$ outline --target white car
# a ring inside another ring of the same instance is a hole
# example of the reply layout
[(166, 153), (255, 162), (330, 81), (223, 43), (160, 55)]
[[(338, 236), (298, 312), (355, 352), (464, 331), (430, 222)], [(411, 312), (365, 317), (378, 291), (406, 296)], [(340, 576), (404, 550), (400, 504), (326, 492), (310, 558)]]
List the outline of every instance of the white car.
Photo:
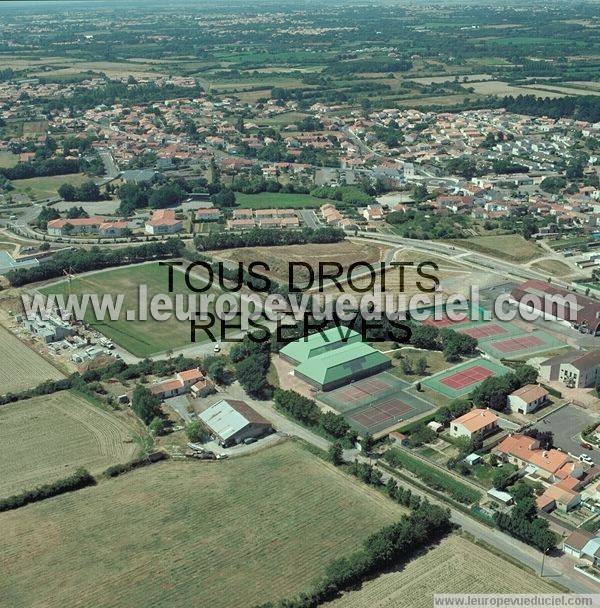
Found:
[(214, 353), (219, 353), (221, 349), (221, 347), (219, 343), (216, 343), (213, 349)]
[(579, 457), (580, 462), (584, 462), (587, 464), (593, 464), (593, 461), (589, 455), (585, 454), (581, 454)]

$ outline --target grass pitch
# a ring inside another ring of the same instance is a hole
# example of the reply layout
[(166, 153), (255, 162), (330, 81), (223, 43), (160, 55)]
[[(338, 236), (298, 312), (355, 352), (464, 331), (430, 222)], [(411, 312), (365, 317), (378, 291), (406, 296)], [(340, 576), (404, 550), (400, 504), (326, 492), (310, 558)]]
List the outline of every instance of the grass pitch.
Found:
[(221, 462), (173, 462), (157, 464), (89, 488), (0, 515), (0, 596), (13, 608), (38, 608), (143, 606), (147, 608), (205, 606), (215, 608), (251, 606), (289, 596), (307, 588), (331, 560), (358, 548), (365, 536), (398, 518), (403, 511), (398, 505), (331, 466), (290, 441), (253, 455)]
[(137, 449), (133, 440), (136, 430), (123, 417), (94, 405), (76, 394), (67, 391), (16, 402), (0, 408), (0, 496), (4, 497), (70, 475), (80, 466), (84, 466), (94, 473), (102, 471), (112, 464), (126, 462), (133, 457)]
[[(118, 320), (112, 321), (106, 317), (103, 321), (98, 321), (91, 306), (87, 309), (85, 318), (88, 323), (135, 356), (146, 357), (172, 349), (176, 349), (191, 345), (191, 334), (190, 323), (187, 319), (179, 321), (174, 314), (168, 321), (157, 321), (148, 314), (148, 320), (139, 320), (138, 290), (140, 285), (147, 285), (148, 302), (158, 294), (172, 295), (173, 299), (177, 293), (185, 296), (183, 310), (187, 310), (187, 296), (193, 293), (187, 289), (183, 273), (174, 271), (174, 294), (168, 294), (168, 267), (152, 263), (118, 268), (74, 278), (70, 286), (66, 281), (54, 284), (40, 290), (44, 294), (61, 294), (67, 297), (69, 293), (78, 295), (89, 293), (118, 295), (124, 294), (122, 309)], [(198, 331), (196, 335), (197, 342), (207, 341), (209, 337), (204, 331)], [(135, 320), (127, 320), (127, 310), (135, 311)], [(215, 287), (206, 292), (216, 295), (222, 293)], [(216, 325), (213, 329), (216, 338), (220, 340), (219, 329)], [(192, 279), (193, 285), (202, 286), (200, 281)]]
[(0, 325), (0, 394), (5, 394), (9, 392), (19, 392), (36, 386), (46, 380), (58, 380), (64, 377), (62, 373), (43, 358), (35, 351), (22, 342), (8, 330)]
[(68, 183), (74, 186), (78, 186), (90, 179), (82, 173), (63, 175), (53, 176), (44, 176), (10, 181), (16, 193), (26, 194), (33, 199), (55, 197), (58, 195), (58, 190), (62, 184)]

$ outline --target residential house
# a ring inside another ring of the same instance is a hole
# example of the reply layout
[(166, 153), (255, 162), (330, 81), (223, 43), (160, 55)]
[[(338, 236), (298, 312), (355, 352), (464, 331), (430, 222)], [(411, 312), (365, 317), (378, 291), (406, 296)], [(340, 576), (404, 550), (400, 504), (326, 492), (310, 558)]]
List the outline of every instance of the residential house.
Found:
[(148, 234), (155, 235), (174, 234), (183, 231), (183, 224), (181, 220), (176, 219), (174, 210), (170, 209), (160, 209), (154, 211), (150, 220), (145, 223), (145, 232)]
[(549, 393), (545, 388), (539, 385), (528, 384), (510, 394), (507, 398), (508, 406), (513, 413), (530, 414), (547, 403), (549, 399)]
[(195, 216), (195, 220), (199, 222), (212, 221), (217, 221), (221, 220), (223, 216), (221, 210), (217, 208), (200, 208), (196, 210)]
[(450, 435), (454, 437), (463, 437), (471, 439), (477, 434), (483, 437), (493, 433), (498, 429), (498, 416), (492, 411), (488, 409), (476, 408), (451, 421), (450, 426)]
[(163, 399), (184, 394), (193, 390), (200, 390), (206, 387), (206, 380), (199, 368), (193, 368), (191, 369), (178, 372), (174, 378), (164, 380), (151, 385), (148, 388), (151, 393), (161, 399)]
[(99, 217), (90, 217), (86, 218), (72, 218), (74, 219), (61, 218), (49, 221), (47, 225), (47, 231), (49, 235), (58, 236), (65, 236), (83, 234), (97, 233), (104, 220)]

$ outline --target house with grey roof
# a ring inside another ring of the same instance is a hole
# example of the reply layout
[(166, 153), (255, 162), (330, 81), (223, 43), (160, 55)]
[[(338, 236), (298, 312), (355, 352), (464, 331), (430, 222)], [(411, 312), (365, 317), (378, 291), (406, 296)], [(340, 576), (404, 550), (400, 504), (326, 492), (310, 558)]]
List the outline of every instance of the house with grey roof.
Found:
[(600, 379), (600, 349), (587, 352), (574, 350), (563, 354), (557, 355), (540, 363), (539, 368), (540, 378), (544, 381), (559, 381), (573, 388), (585, 388), (595, 386)]

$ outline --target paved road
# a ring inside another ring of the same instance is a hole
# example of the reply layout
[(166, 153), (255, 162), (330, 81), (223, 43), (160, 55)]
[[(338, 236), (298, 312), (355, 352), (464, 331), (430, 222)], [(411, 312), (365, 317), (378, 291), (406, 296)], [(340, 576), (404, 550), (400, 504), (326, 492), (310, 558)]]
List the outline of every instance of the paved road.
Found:
[[(401, 244), (416, 249), (447, 257), (454, 258), (461, 256), (461, 263), (467, 264), (479, 270), (486, 269), (501, 275), (518, 279), (520, 281), (533, 278), (547, 281), (547, 275), (536, 271), (482, 254), (473, 252), (461, 247), (438, 242), (409, 239), (395, 235), (383, 234), (377, 234), (361, 231), (356, 235), (361, 238), (386, 244)], [(564, 282), (556, 280), (555, 284), (566, 286)]]
[(106, 176), (109, 180), (118, 177), (120, 172), (117, 164), (114, 158), (109, 150), (105, 149), (98, 149), (98, 153), (105, 166)]
[(299, 213), (302, 219), (307, 226), (314, 229), (321, 227), (321, 223), (318, 219), (315, 213), (312, 209), (298, 209)]

